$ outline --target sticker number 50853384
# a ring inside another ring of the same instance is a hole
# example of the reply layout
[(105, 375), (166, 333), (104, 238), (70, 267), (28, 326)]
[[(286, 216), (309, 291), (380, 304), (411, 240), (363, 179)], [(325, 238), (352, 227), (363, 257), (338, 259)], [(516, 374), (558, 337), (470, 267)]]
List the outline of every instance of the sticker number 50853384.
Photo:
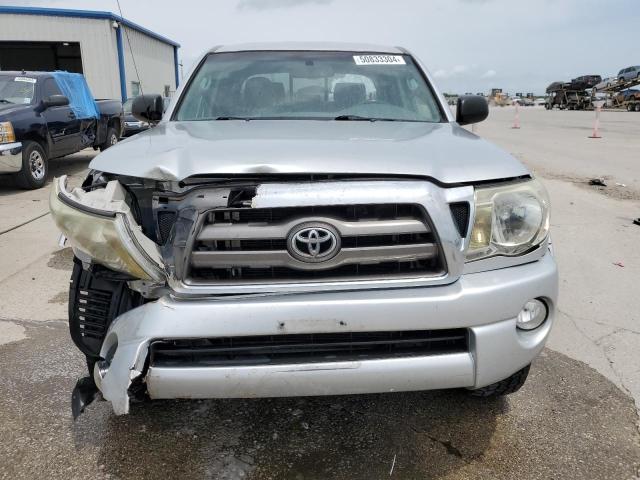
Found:
[(403, 56), (399, 55), (354, 55), (353, 57), (356, 64), (359, 65), (404, 65), (406, 64)]

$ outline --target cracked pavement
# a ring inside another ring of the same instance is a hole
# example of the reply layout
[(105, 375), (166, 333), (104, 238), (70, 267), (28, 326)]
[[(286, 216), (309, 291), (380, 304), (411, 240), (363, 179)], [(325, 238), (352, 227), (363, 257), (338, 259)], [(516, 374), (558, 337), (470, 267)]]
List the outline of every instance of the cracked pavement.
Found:
[[(552, 196), (552, 237), (560, 271), (560, 309), (548, 346), (531, 370), (529, 380), (520, 392), (502, 400), (482, 401), (454, 391), (359, 396), (256, 400), (166, 401), (134, 406), (130, 416), (114, 417), (107, 402), (97, 402), (74, 424), (70, 416), (70, 393), (76, 379), (84, 373), (83, 358), (69, 340), (66, 323), (66, 299), (72, 252), (58, 247), (56, 229), (47, 213), (48, 189), (25, 193), (0, 182), (0, 233), (1, 249), (0, 263), (0, 478), (114, 478), (317, 479), (335, 478), (508, 479), (638, 479), (640, 475), (640, 439), (637, 410), (640, 400), (640, 297), (637, 285), (640, 275), (640, 228), (630, 222), (640, 215), (639, 125), (635, 114), (603, 112), (601, 141), (589, 140), (592, 112), (549, 112), (539, 109), (520, 109), (522, 129), (510, 130), (513, 108), (493, 108), (489, 120), (477, 126), (477, 133), (517, 155), (542, 179)], [(53, 164), (56, 173), (72, 173), (71, 182), (79, 182), (92, 152), (84, 152)], [(609, 187), (586, 187), (587, 179), (606, 176)]]

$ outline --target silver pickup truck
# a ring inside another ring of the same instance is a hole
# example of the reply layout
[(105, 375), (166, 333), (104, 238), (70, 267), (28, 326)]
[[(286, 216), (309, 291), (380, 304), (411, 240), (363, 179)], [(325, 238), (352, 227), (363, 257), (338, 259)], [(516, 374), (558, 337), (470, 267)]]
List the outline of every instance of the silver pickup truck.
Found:
[(201, 58), (163, 116), (160, 96), (140, 96), (131, 107), (136, 118), (158, 125), (96, 156), (82, 188), (68, 189), (64, 176), (55, 180), (49, 201), (54, 220), (76, 252), (68, 306), (71, 337), (87, 358), (90, 375), (79, 380), (72, 397), (74, 416), (99, 395), (111, 402), (116, 415), (128, 413), (132, 402), (146, 399), (256, 397), (328, 395), (462, 388), (479, 397), (509, 394), (523, 386), (531, 363), (544, 346), (552, 325), (557, 297), (557, 271), (549, 240), (549, 200), (544, 187), (515, 159), (460, 126), (485, 120), (489, 110), (483, 97), (460, 97), (455, 118), (417, 58), (403, 48), (325, 43), (321, 44), (268, 44), (215, 47)]

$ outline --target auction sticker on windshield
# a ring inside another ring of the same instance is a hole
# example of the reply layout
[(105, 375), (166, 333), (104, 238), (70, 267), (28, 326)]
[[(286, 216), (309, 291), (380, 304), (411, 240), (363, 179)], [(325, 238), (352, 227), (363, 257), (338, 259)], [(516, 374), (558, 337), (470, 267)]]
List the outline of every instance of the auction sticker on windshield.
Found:
[(399, 55), (354, 55), (353, 57), (356, 64), (359, 65), (404, 65), (406, 64), (403, 56)]
[(15, 76), (14, 81), (19, 82), (24, 82), (36, 84), (36, 80), (35, 78), (25, 77), (16, 77)]

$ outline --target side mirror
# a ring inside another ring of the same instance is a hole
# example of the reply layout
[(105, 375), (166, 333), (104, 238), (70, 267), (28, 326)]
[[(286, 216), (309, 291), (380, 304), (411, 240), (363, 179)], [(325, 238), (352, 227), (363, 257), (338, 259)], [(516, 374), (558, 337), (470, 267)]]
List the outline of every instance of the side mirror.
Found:
[(136, 119), (153, 124), (157, 123), (161, 120), (163, 113), (163, 103), (161, 95), (150, 94), (145, 95), (141, 95), (135, 98), (132, 104), (131, 113)]
[(462, 96), (458, 98), (456, 114), (456, 120), (460, 125), (464, 125), (478, 123), (484, 120), (488, 117), (489, 111), (488, 104), (485, 98), (478, 96), (468, 95), (470, 96)]
[(43, 99), (42, 104), (43, 109), (48, 109), (46, 108), (61, 106), (65, 106), (69, 105), (69, 100), (66, 96), (62, 95), (52, 95)]

